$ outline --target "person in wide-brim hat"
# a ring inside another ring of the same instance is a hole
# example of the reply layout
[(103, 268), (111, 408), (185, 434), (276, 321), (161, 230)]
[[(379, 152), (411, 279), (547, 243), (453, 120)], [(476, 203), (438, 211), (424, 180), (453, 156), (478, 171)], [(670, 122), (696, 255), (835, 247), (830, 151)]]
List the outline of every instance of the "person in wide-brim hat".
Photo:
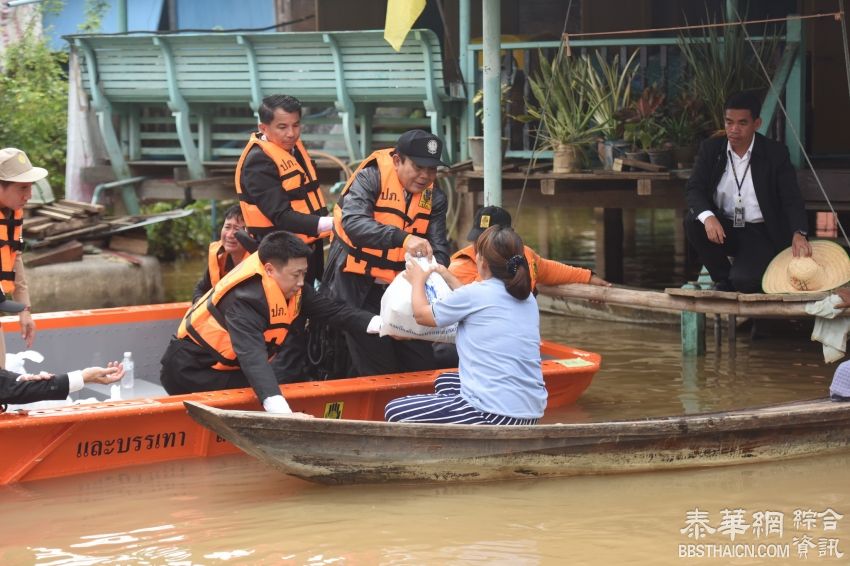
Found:
[(794, 257), (790, 247), (782, 251), (771, 261), (763, 277), (762, 286), (765, 293), (808, 293), (828, 291), (841, 286), (850, 281), (850, 259), (844, 249), (836, 243), (824, 240), (811, 241), (812, 255), (808, 257)]

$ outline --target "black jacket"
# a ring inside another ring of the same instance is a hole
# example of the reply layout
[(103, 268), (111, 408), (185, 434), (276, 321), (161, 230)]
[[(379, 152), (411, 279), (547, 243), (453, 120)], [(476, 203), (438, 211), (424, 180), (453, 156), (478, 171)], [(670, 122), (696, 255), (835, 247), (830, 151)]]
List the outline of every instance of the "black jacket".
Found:
[[(261, 401), (270, 396), (281, 394), (269, 357), (263, 334), (269, 327), (269, 308), (260, 277), (253, 277), (237, 285), (222, 298), (217, 307), (222, 314), (234, 351), (238, 357), (239, 368)], [(302, 289), (300, 314), (318, 322), (333, 324), (349, 332), (365, 332), (373, 315), (369, 313), (330, 299), (306, 284)], [(218, 360), (209, 352), (185, 337), (183, 347), (193, 354), (191, 361), (194, 367), (170, 368), (175, 371), (211, 368)]]
[[(782, 144), (756, 133), (751, 158), (750, 169), (758, 203), (763, 215), (765, 224), (776, 252), (790, 246), (793, 235), (796, 231), (807, 231), (808, 227), (804, 201), (798, 186), (796, 172), (791, 164), (787, 148)], [(710, 210), (719, 216), (714, 200), (716, 188), (727, 166), (727, 137), (706, 139), (701, 145), (687, 187), (686, 199), (688, 207), (688, 219), (694, 221), (702, 212)]]
[[(317, 214), (306, 214), (292, 210), (289, 194), (282, 188), (278, 169), (273, 160), (258, 146), (254, 146), (249, 152), (244, 162), (241, 174), (241, 183), (242, 189), (273, 224), (275, 230), (284, 230), (309, 236), (318, 236), (318, 218), (327, 214), (327, 210), (323, 209)], [(303, 158), (295, 152), (296, 159), (303, 163)]]
[[(360, 170), (345, 197), (345, 204), (342, 220), (344, 230), (355, 244), (378, 249), (401, 247), (408, 234), (399, 228), (379, 223), (374, 218), (374, 207), (381, 190), (381, 177), (378, 167), (373, 165)], [(323, 282), (323, 291), (355, 307), (362, 307), (369, 292), (375, 281), (372, 277), (343, 273), (348, 254), (347, 247), (336, 237), (331, 244)], [(447, 236), (446, 217), (448, 209), (448, 201), (444, 192), (435, 185), (433, 190), (431, 215), (427, 232), (423, 237), (429, 241), (437, 262), (445, 266), (450, 263), (450, 251)], [(405, 192), (406, 198), (410, 198), (410, 193)]]
[(63, 400), (69, 395), (69, 380), (66, 373), (46, 380), (28, 381), (16, 381), (19, 374), (0, 368), (0, 403), (7, 404), (23, 404), (46, 400)]

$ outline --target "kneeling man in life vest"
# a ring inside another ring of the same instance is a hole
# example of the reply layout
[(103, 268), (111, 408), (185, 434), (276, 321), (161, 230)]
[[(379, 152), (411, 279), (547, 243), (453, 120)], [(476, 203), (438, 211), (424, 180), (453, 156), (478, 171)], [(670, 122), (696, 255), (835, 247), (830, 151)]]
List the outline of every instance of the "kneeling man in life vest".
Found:
[(332, 322), (351, 333), (378, 332), (381, 319), (370, 314), (324, 297), (304, 282), (310, 248), (292, 233), (272, 232), (264, 238), (258, 249), (223, 278), (189, 309), (162, 359), (161, 382), (169, 394), (180, 394), (251, 386), (267, 412), (291, 413), (281, 393), (270, 361), (278, 352), (286, 337), (289, 327), (302, 315), (323, 322)]
[[(334, 236), (329, 253), (323, 289), (349, 304), (377, 314), (384, 291), (397, 274), (405, 270), (404, 253), (424, 257), (435, 256), (437, 263), (449, 265), (449, 248), (446, 233), (447, 196), (434, 184), (438, 166), (446, 166), (441, 160), (443, 145), (441, 138), (422, 130), (410, 130), (399, 137), (395, 147), (376, 151), (364, 160), (345, 186), (334, 210)], [(431, 369), (437, 368), (430, 342), (415, 340), (398, 340), (348, 333), (345, 338), (353, 361), (355, 375), (367, 375)]]

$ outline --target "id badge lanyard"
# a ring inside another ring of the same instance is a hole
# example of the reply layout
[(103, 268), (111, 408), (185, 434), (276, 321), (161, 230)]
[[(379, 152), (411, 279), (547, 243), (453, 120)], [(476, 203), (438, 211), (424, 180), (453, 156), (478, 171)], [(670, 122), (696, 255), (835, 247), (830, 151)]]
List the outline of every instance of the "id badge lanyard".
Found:
[(742, 200), (741, 191), (744, 182), (750, 167), (751, 157), (748, 161), (741, 179), (738, 178), (732, 154), (732, 152), (727, 150), (730, 165), (732, 169), (737, 189), (737, 200), (734, 209), (733, 228), (745, 228), (744, 208)]

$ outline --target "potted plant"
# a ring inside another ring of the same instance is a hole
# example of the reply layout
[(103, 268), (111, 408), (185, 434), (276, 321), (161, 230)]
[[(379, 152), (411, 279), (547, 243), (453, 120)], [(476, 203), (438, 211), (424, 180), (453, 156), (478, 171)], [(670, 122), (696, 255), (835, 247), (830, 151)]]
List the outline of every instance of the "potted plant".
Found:
[(601, 133), (602, 127), (594, 123), (594, 117), (600, 105), (605, 102), (605, 98), (594, 102), (589, 94), (588, 67), (583, 61), (567, 57), (547, 63), (541, 54), (541, 64), (535, 77), (530, 77), (529, 82), (534, 101), (526, 100), (526, 115), (517, 117), (520, 122), (537, 121), (539, 134), (546, 146), (553, 150), (553, 173), (565, 173), (581, 171), (584, 160), (584, 146), (594, 141)]
[[(484, 153), (484, 136), (471, 136), (468, 138), (469, 146), (469, 153), (474, 171), (483, 171)], [(504, 128), (505, 108), (511, 88), (511, 85), (502, 82), (500, 89), (500, 107), (502, 111), (502, 130), (504, 133)], [(476, 108), (475, 113), (476, 117), (481, 121), (483, 130), (483, 100), (484, 94), (483, 89), (479, 89), (473, 97), (472, 102)], [(502, 154), (503, 158), (507, 149), (509, 140), (508, 138), (502, 137)]]
[[(748, 90), (760, 90), (769, 86), (766, 77), (774, 75), (781, 37), (765, 29), (761, 39), (753, 44), (745, 40), (738, 26), (728, 26), (719, 31), (717, 27), (705, 28), (691, 35), (680, 35), (678, 41), (687, 69), (689, 86), (705, 105), (714, 130), (724, 129), (724, 117), (723, 106), (726, 99), (731, 93)], [(764, 61), (767, 66), (767, 74), (760, 69), (759, 61)]]
[(598, 50), (595, 55), (596, 63), (588, 56), (583, 57), (587, 72), (590, 105), (596, 108), (593, 121), (598, 125), (603, 138), (597, 145), (599, 158), (605, 169), (612, 169), (614, 158), (623, 154), (629, 143), (623, 139), (625, 119), (628, 115), (628, 107), (631, 97), (631, 84), (637, 69), (635, 59), (638, 51), (635, 51), (621, 68), (618, 54), (609, 63)]
[(645, 89), (639, 98), (631, 104), (629, 117), (626, 121), (624, 134), (627, 140), (631, 143), (633, 152), (640, 152), (632, 157), (670, 168), (673, 166), (671, 150), (663, 145), (666, 140), (667, 133), (664, 124), (664, 119), (661, 115), (661, 108), (666, 96), (654, 85)]
[(695, 158), (698, 142), (706, 131), (710, 129), (710, 122), (706, 116), (703, 104), (694, 94), (684, 91), (674, 100), (668, 116), (662, 118), (662, 124), (666, 132), (668, 141), (672, 144), (673, 160), (677, 167), (681, 169), (691, 167)]

